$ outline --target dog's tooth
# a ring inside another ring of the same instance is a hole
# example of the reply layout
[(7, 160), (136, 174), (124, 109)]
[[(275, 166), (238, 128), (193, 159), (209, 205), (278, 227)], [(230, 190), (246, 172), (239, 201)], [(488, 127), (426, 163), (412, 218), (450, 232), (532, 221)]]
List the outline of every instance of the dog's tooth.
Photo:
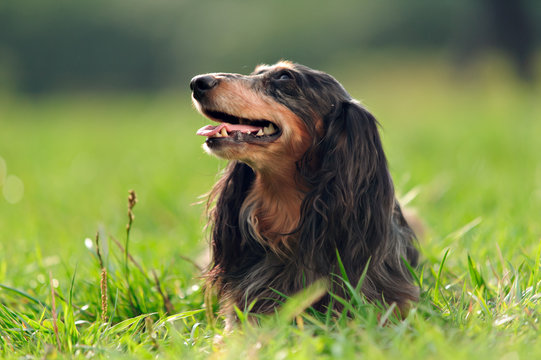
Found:
[(275, 132), (275, 128), (273, 124), (271, 124), (273, 123), (269, 124), (269, 126), (264, 128), (263, 130), (265, 135), (270, 135), (274, 133)]
[(222, 137), (221, 133), (219, 132), (217, 133), (212, 136), (213, 137)]
[(259, 130), (256, 135), (257, 136), (263, 136), (264, 134), (263, 129), (259, 129)]
[(226, 128), (225, 127), (221, 129), (220, 133), (222, 137), (227, 137), (228, 135)]

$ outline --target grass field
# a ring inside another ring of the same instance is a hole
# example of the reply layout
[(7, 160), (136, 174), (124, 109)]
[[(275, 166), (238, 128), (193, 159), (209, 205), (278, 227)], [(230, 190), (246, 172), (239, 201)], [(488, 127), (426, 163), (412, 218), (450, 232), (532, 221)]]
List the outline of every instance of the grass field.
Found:
[[(400, 68), (384, 61), (334, 72), (353, 96), (362, 100), (381, 122), (384, 143), (398, 193), (423, 219), (426, 230), (420, 241), (422, 261), (416, 272), (423, 296), (404, 321), (396, 321), (385, 312), (359, 298), (351, 302), (350, 317), (327, 318), (308, 311), (299, 315), (306, 294), (292, 299), (278, 315), (264, 318), (260, 327), (245, 323), (218, 344), (214, 339), (223, 332), (221, 319), (207, 316), (197, 267), (192, 263), (204, 248), (202, 205), (195, 204), (210, 187), (223, 163), (204, 154), (195, 131), (206, 123), (191, 107), (188, 93), (149, 95), (59, 95), (30, 99), (3, 94), (0, 98), (0, 357), (12, 358), (99, 357), (271, 359), (355, 358), (447, 359), (494, 358), (500, 359), (541, 358), (541, 100), (540, 85), (518, 83), (499, 61), (475, 65), (467, 73), (458, 73), (442, 63), (419, 63), (405, 59)], [(129, 189), (136, 190), (135, 219), (127, 235)], [(102, 266), (107, 272), (107, 310), (102, 299)], [(96, 236), (100, 247), (100, 257), (96, 253)]]

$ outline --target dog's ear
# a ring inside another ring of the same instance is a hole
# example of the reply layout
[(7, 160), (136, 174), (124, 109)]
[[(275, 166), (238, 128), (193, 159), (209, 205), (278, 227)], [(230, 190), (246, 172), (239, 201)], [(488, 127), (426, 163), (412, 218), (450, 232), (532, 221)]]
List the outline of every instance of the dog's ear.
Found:
[[(309, 238), (320, 237), (327, 239), (319, 246), (331, 246), (348, 251), (365, 260), (371, 257), (388, 237), (389, 226), (394, 200), (394, 192), (380, 138), (376, 119), (357, 103), (348, 101), (337, 105), (333, 112), (323, 119), (324, 135), (314, 151), (318, 154), (314, 157), (321, 160), (316, 169), (312, 169), (307, 177), (314, 190), (308, 194), (303, 211), (321, 219), (311, 219), (314, 223), (313, 232)], [(328, 256), (334, 257), (335, 250), (331, 248)]]
[(310, 264), (304, 264), (325, 271), (336, 271), (336, 251), (338, 251), (350, 281), (355, 282), (360, 278), (366, 264), (370, 263), (363, 291), (371, 299), (380, 300), (381, 292), (387, 301), (395, 301), (395, 297), (405, 296), (413, 300), (415, 290), (409, 289), (410, 275), (401, 258), (407, 256), (407, 244), (411, 244), (413, 234), (407, 226), (394, 219), (396, 202), (392, 183), (378, 130), (378, 124), (375, 118), (359, 104), (353, 101), (345, 101), (336, 105), (333, 112), (323, 119), (324, 135), (309, 157), (320, 159), (318, 163), (303, 175), (313, 189), (307, 196), (303, 204), (301, 217), (299, 249)]
[(212, 227), (211, 250), (212, 248), (212, 267), (209, 272), (210, 276), (231, 268), (239, 258), (241, 251), (241, 232), (239, 226), (239, 216), (240, 210), (254, 179), (255, 175), (252, 169), (247, 165), (239, 161), (231, 161), (227, 166), (221, 178), (216, 184), (211, 192), (209, 199), (209, 206), (212, 206), (211, 202), (217, 201), (210, 212), (210, 220)]

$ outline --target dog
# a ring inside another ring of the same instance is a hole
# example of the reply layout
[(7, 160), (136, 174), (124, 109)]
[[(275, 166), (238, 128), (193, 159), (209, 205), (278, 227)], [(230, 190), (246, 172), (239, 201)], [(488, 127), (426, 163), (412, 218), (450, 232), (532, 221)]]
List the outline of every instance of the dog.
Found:
[[(415, 268), (419, 259), (415, 234), (404, 217), (397, 200), (380, 138), (376, 119), (330, 75), (296, 63), (281, 61), (274, 65), (258, 65), (251, 75), (213, 73), (196, 76), (190, 82), (193, 104), (200, 113), (218, 123), (198, 129), (197, 134), (206, 137), (204, 148), (208, 153), (230, 161), (209, 194), (208, 212), (211, 229), (211, 265), (206, 273), (207, 285), (216, 291), (226, 318), (234, 313), (234, 306), (258, 314), (272, 313), (287, 298), (320, 279), (325, 279), (330, 292), (346, 299), (348, 295), (341, 269), (345, 269), (347, 279), (354, 287), (362, 278), (361, 291), (368, 301), (388, 306), (394, 303), (403, 315), (420, 295), (406, 263)], [(318, 311), (341, 310), (343, 306), (327, 293), (311, 304)]]

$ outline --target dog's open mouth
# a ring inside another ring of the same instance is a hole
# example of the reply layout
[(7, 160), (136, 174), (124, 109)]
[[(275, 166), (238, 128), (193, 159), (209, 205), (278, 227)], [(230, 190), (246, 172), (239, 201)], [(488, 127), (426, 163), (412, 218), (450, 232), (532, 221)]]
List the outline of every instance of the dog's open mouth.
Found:
[(231, 140), (235, 142), (249, 142), (253, 143), (262, 142), (271, 142), (277, 139), (281, 134), (281, 129), (275, 124), (267, 120), (254, 120), (243, 118), (217, 111), (203, 111), (205, 115), (213, 120), (220, 122), (220, 125), (208, 125), (199, 129), (196, 134), (207, 137), (207, 141), (224, 140)]

